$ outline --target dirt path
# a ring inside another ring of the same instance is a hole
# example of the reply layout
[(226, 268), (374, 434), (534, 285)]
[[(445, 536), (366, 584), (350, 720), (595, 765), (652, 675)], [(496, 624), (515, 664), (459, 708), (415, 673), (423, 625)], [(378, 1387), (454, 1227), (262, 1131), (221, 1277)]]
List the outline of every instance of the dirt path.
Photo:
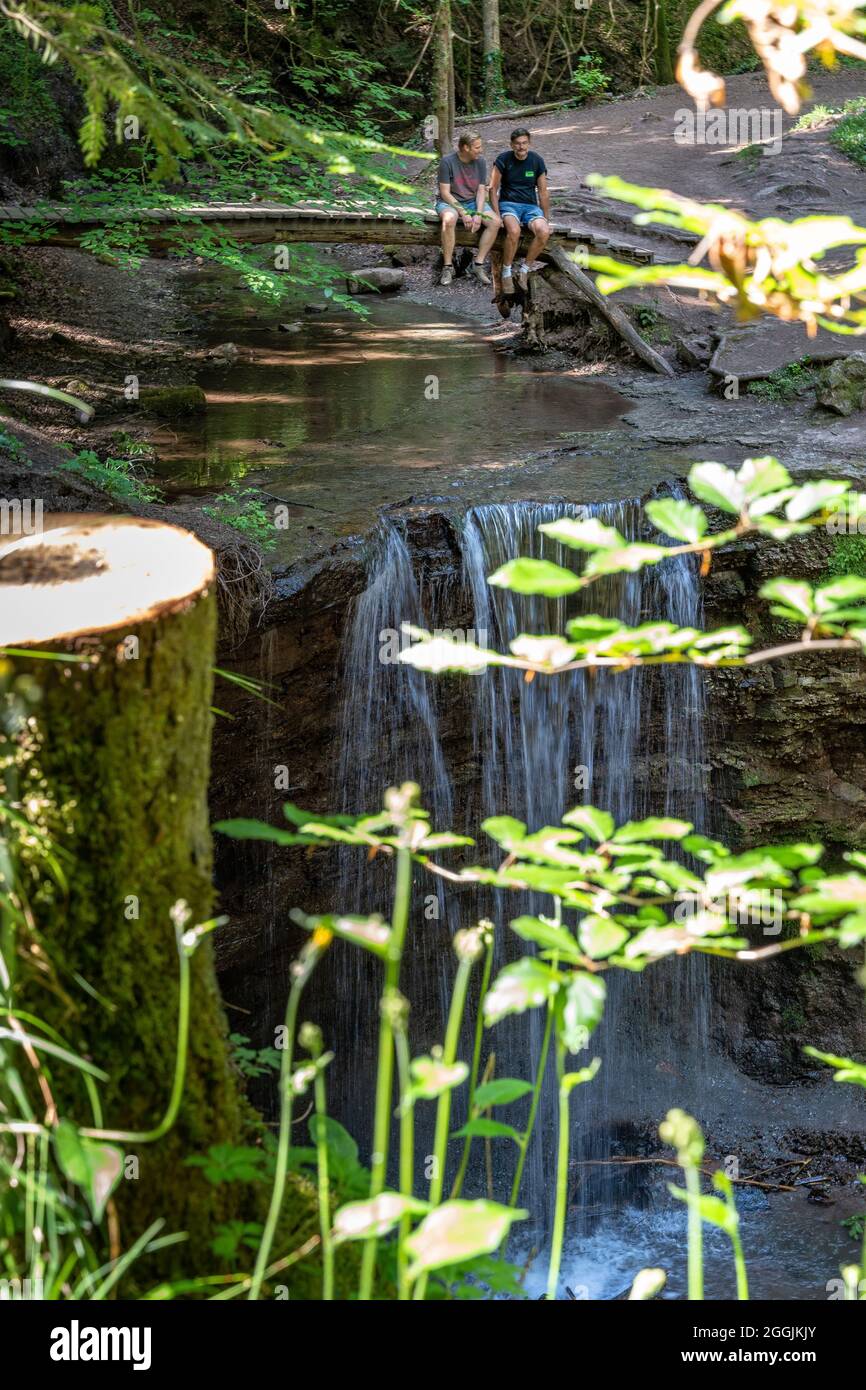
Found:
[[(589, 173), (615, 174), (635, 183), (666, 188), (697, 200), (721, 202), (756, 215), (800, 216), (807, 212), (844, 211), (856, 220), (866, 216), (866, 169), (852, 162), (832, 145), (828, 130), (793, 132), (791, 118), (782, 117), (782, 151), (752, 160), (736, 153), (751, 141), (726, 146), (679, 143), (673, 138), (680, 122), (676, 113), (693, 109), (683, 90), (676, 85), (656, 89), (649, 95), (515, 121), (487, 122), (479, 128), (488, 162), (508, 146), (508, 135), (514, 124), (527, 124), (533, 133), (533, 148), (543, 155), (549, 167), (554, 211), (567, 209), (581, 194), (581, 185)], [(804, 112), (818, 104), (839, 108), (850, 99), (866, 94), (863, 74), (848, 68), (815, 76), (813, 97), (802, 106)], [(774, 105), (762, 72), (727, 78), (727, 108), (773, 112)]]

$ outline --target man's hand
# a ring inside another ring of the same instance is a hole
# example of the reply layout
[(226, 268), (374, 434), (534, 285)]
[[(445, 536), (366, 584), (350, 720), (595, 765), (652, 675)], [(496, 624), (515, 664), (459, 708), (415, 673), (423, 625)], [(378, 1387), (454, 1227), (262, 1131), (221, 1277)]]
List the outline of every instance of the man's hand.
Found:
[(463, 210), (460, 215), (463, 226), (467, 229), (472, 229), (474, 219)]
[(477, 213), (471, 217), (471, 231), (476, 234), (480, 229), (482, 222), (481, 215)]

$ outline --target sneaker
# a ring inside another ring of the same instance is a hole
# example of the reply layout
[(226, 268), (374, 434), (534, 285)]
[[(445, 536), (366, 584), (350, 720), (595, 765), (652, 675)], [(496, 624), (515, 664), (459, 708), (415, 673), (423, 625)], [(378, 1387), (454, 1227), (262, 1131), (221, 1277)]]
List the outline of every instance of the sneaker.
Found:
[(472, 273), (478, 282), (483, 285), (488, 286), (492, 283), (483, 263), (477, 261), (473, 261), (472, 268)]
[(526, 293), (528, 289), (529, 266), (524, 261), (519, 268), (517, 276), (517, 282), (523, 292)]
[(454, 279), (454, 268), (452, 264), (448, 264), (443, 267), (439, 282), (441, 286), (448, 286), (452, 284)]
[(506, 296), (512, 297), (515, 293), (513, 281), (513, 277), (510, 268), (506, 271), (504, 267), (501, 279), (502, 293)]

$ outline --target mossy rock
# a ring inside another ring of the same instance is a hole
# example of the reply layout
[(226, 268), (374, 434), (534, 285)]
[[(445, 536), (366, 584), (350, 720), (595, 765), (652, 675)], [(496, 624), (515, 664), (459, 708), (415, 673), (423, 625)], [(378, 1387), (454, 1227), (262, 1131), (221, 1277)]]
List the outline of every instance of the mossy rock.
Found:
[(142, 409), (158, 416), (171, 419), (203, 413), (207, 405), (207, 399), (203, 390), (197, 385), (170, 387), (146, 387), (139, 391), (139, 403)]

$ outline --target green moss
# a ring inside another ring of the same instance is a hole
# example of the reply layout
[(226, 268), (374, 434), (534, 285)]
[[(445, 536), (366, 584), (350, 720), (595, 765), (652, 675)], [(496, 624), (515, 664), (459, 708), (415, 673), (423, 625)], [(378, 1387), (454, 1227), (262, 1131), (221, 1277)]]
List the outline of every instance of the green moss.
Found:
[(207, 401), (204, 391), (197, 385), (188, 386), (141, 388), (139, 395), (139, 403), (141, 408), (155, 415), (170, 419), (202, 413), (206, 409)]
[(763, 380), (749, 382), (747, 388), (749, 394), (768, 401), (777, 402), (790, 401), (803, 392), (814, 387), (818, 378), (818, 371), (808, 363), (806, 358), (776, 370)]
[(850, 535), (839, 535), (834, 538), (832, 548), (827, 560), (826, 574), (829, 578), (848, 574), (866, 577), (866, 536), (857, 533)]

